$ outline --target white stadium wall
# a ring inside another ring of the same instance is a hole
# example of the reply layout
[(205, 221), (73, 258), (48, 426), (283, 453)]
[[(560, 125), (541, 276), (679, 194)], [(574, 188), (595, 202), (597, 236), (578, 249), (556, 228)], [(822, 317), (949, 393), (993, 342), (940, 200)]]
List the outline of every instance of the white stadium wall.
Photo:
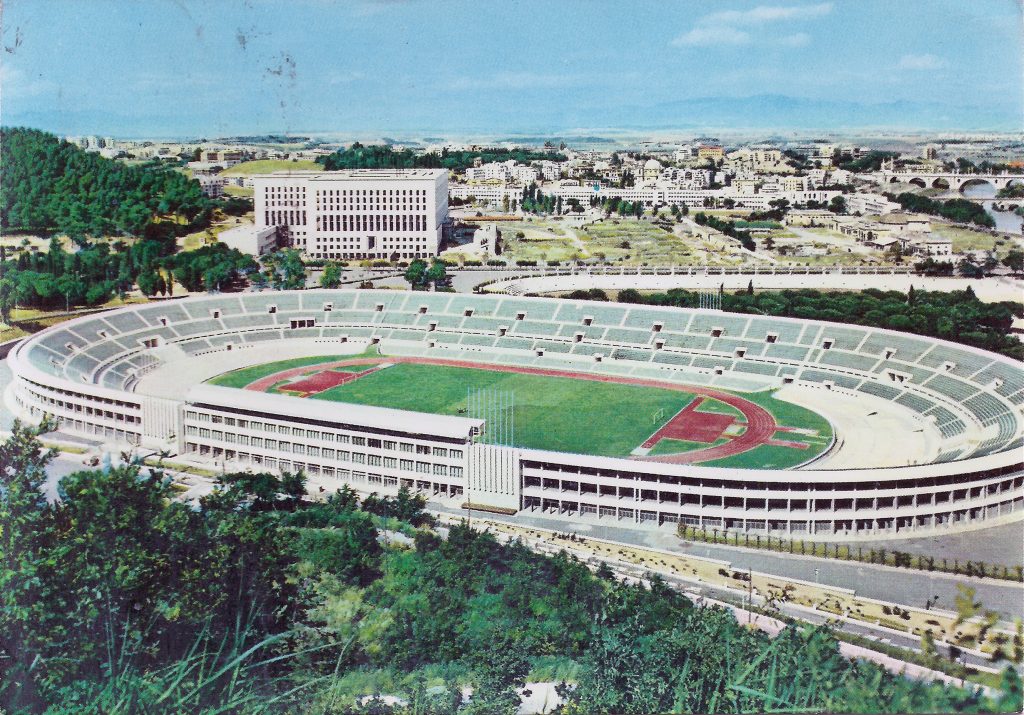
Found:
[[(709, 311), (507, 296), (385, 291), (315, 290), (217, 295), (133, 306), (65, 322), (22, 341), (8, 357), (14, 378), (4, 398), (19, 417), (33, 422), (50, 415), (67, 432), (105, 442), (179, 451), (183, 458), (240, 469), (302, 470), (327, 489), (346, 483), (365, 491), (389, 491), (405, 485), (441, 501), (545, 512), (562, 518), (686, 524), (763, 533), (813, 534), (818, 538), (913, 535), (986, 525), (1024, 517), (1024, 372), (1016, 361), (969, 347), (883, 330), (849, 325)], [(899, 417), (906, 431), (871, 435), (898, 448), (912, 433), (927, 436), (913, 463), (857, 466), (856, 453), (874, 451), (856, 434), (840, 434), (832, 452), (796, 470), (727, 469), (476, 444), (483, 421), (347, 405), (198, 384), (219, 371), (291, 357), (357, 352), (377, 340), (385, 354), (570, 370), (744, 391), (778, 387), (839, 405), (862, 404)]]

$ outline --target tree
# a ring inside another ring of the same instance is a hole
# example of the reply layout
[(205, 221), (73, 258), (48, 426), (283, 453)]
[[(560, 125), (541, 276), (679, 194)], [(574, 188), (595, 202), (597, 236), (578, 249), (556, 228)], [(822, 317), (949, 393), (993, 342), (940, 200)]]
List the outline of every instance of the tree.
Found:
[(840, 195), (832, 198), (829, 203), (829, 209), (832, 213), (841, 214), (845, 214), (847, 211), (847, 204), (846, 199)]
[(433, 284), (435, 288), (446, 283), (447, 279), (446, 264), (442, 261), (438, 260), (434, 260), (425, 275), (425, 281)]
[(427, 266), (426, 262), (421, 259), (414, 259), (407, 268), (404, 275), (405, 280), (414, 288), (420, 287), (425, 284), (426, 280)]
[(1014, 273), (1021, 273), (1024, 269), (1024, 251), (1012, 248), (1002, 260), (1002, 264), (1010, 269)]
[(139, 289), (146, 297), (151, 297), (158, 292), (158, 276), (155, 271), (140, 272), (136, 280)]
[(521, 701), (518, 691), (525, 683), (525, 678), (530, 669), (529, 653), (521, 633), (513, 632), (502, 632), (496, 634), (488, 649), (471, 652), (470, 658), (473, 668), (475, 689), (470, 704), (464, 711), (469, 715), (484, 715), (497, 714), (514, 715), (520, 707)]
[(320, 286), (323, 288), (334, 289), (339, 287), (341, 283), (341, 267), (336, 261), (327, 261), (324, 266), (320, 279)]

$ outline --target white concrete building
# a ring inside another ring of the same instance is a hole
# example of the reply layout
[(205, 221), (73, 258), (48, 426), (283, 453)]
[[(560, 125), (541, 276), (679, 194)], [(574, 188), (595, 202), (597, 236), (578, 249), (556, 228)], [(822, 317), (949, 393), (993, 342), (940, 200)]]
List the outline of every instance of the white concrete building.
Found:
[(376, 258), (389, 259), (422, 258), (437, 255), (447, 214), (448, 194), (447, 171), (440, 169), (403, 169), (399, 170), (353, 170), (329, 172), (292, 172), (253, 176), (256, 227), (276, 226), (288, 244), (315, 258), (350, 259)]
[(221, 198), (224, 194), (224, 188), (226, 180), (218, 176), (204, 175), (195, 177), (199, 183), (203, 192), (207, 197), (214, 198)]
[(277, 228), (273, 226), (268, 226), (260, 228), (250, 224), (246, 224), (223, 231), (217, 235), (218, 241), (245, 254), (257, 257), (270, 252), (277, 246)]
[(868, 193), (856, 193), (845, 196), (848, 212), (854, 214), (870, 214), (881, 215), (898, 211), (902, 208), (898, 203), (891, 201), (882, 194)]

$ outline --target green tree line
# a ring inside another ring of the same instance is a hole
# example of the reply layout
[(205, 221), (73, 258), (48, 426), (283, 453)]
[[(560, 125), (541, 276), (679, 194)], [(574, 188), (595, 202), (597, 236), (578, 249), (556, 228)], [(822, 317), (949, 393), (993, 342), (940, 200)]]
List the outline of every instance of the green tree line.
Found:
[(409, 148), (395, 149), (387, 145), (366, 145), (356, 142), (325, 157), (318, 157), (316, 161), (329, 171), (344, 169), (403, 168), (443, 168), (460, 171), (472, 166), (477, 158), (486, 163), (514, 160), (523, 164), (541, 160), (566, 161), (566, 155), (552, 150), (534, 150), (523, 148), (505, 148), (495, 147), (472, 150), (455, 150), (443, 149), (439, 152), (418, 153)]
[[(1001, 353), (1020, 360), (1024, 359), (1024, 346), (1017, 337), (1009, 334), (1014, 317), (1024, 316), (1024, 304), (1016, 302), (985, 303), (979, 300), (970, 289), (963, 291), (935, 292), (912, 290), (908, 293), (873, 289), (836, 293), (813, 290), (755, 291), (722, 292), (722, 309), (731, 312), (830, 321), (890, 329), (957, 342)], [(699, 307), (699, 293), (678, 289), (644, 295), (634, 289), (625, 289), (618, 294), (618, 302), (683, 307)], [(579, 296), (585, 299), (601, 299), (592, 291)]]
[(943, 201), (934, 199), (908, 192), (897, 195), (889, 193), (885, 194), (887, 198), (900, 204), (902, 208), (908, 211), (940, 216), (961, 223), (972, 223), (979, 226), (991, 228), (995, 228), (995, 221), (985, 210), (981, 204), (965, 199), (959, 198)]
[(205, 246), (193, 251), (174, 253), (174, 241), (146, 239), (129, 244), (123, 241), (91, 243), (83, 241), (77, 251), (65, 251), (58, 239), (52, 238), (46, 252), (22, 252), (9, 261), (0, 248), (0, 318), (8, 323), (13, 307), (28, 307), (46, 310), (101, 305), (116, 295), (123, 297), (136, 285), (146, 296), (171, 295), (175, 281), (190, 291), (221, 290), (258, 267), (251, 257), (219, 243)]

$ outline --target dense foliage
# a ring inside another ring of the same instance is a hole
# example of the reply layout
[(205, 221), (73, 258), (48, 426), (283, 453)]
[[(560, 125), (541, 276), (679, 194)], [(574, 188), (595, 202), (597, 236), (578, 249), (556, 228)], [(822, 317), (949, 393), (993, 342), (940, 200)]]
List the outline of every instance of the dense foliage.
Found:
[(152, 223), (160, 219), (179, 221), (187, 225), (198, 225), (208, 220), (217, 203), (203, 195), (199, 183), (158, 162), (132, 166), (85, 151), (48, 133), (28, 128), (1, 128), (0, 133), (0, 161), (4, 174), (0, 187), (0, 227), (3, 231), (58, 232), (73, 236), (141, 236)]
[[(876, 712), (1011, 710), (1020, 706), (1020, 679), (1007, 670), (1006, 694), (995, 700), (965, 690), (915, 682), (842, 657), (829, 629), (788, 629), (774, 639), (744, 627), (726, 610), (699, 608), (655, 577), (646, 587), (617, 583), (605, 566), (596, 573), (563, 552), (552, 557), (537, 555), (518, 542), (505, 545), (463, 523), (446, 529), (414, 529), (433, 524), (419, 496), (359, 498), (346, 487), (322, 502), (306, 502), (303, 475), (232, 474), (195, 509), (179, 502), (160, 471), (132, 464), (76, 473), (64, 478), (53, 503), (42, 496), (48, 459), (32, 433), (17, 427), (0, 451), (0, 709), (13, 713), (435, 713), (514, 713), (527, 675), (564, 673), (562, 713), (735, 712), (813, 710)], [(383, 688), (409, 705), (357, 700)], [(460, 689), (474, 687), (472, 702), (463, 702)]]
[[(746, 249), (751, 251), (756, 250), (756, 245), (752, 238), (750, 230), (738, 229), (736, 221), (721, 219), (716, 216), (699, 212), (694, 216), (694, 220), (698, 225), (710, 227), (740, 241), (741, 245)], [(780, 214), (777, 218), (775, 214), (765, 214), (770, 218), (778, 219), (782, 217)], [(784, 206), (774, 209), (780, 212), (784, 211)]]
[(106, 302), (116, 295), (125, 296), (136, 283), (141, 292), (148, 296), (173, 294), (174, 280), (190, 291), (223, 289), (243, 275), (256, 269), (256, 262), (250, 257), (219, 243), (188, 252), (174, 253), (175, 241), (158, 238), (139, 240), (130, 245), (120, 240), (111, 244), (82, 241), (76, 252), (66, 252), (57, 239), (52, 239), (46, 252), (21, 252), (14, 260), (6, 260), (0, 248), (0, 318), (8, 323), (11, 310), (17, 306), (44, 309), (65, 309), (81, 305), (96, 306)]
[(878, 171), (884, 161), (899, 158), (899, 152), (875, 151), (870, 151), (859, 157), (855, 158), (849, 153), (842, 153), (837, 150), (833, 156), (833, 162), (838, 168), (857, 173)]
[[(837, 322), (892, 329), (966, 344), (1005, 354), (1018, 359), (1024, 359), (1024, 346), (1017, 337), (1008, 334), (1014, 317), (1024, 315), (1024, 304), (1011, 302), (987, 303), (981, 301), (970, 291), (931, 292), (912, 290), (908, 293), (869, 289), (857, 292), (830, 293), (813, 290), (749, 291), (722, 294), (722, 306), (725, 311)], [(645, 295), (628, 288), (617, 295), (620, 302), (685, 307), (698, 307), (699, 294), (682, 289)]]
[(408, 148), (394, 149), (388, 145), (363, 145), (356, 141), (351, 146), (324, 157), (318, 157), (317, 162), (322, 164), (326, 170), (380, 168), (443, 168), (461, 171), (473, 165), (477, 158), (486, 163), (514, 160), (518, 163), (525, 164), (541, 160), (566, 161), (567, 157), (555, 151), (547, 150), (540, 151), (521, 148), (482, 148), (474, 150), (456, 150), (442, 149), (441, 153), (430, 152), (420, 154)]
[(971, 223), (981, 226), (991, 228), (995, 228), (995, 221), (985, 210), (981, 204), (966, 199), (958, 198), (944, 201), (933, 199), (909, 192), (905, 192), (898, 195), (886, 194), (887, 198), (898, 203), (906, 210), (914, 212), (940, 216), (961, 223)]

